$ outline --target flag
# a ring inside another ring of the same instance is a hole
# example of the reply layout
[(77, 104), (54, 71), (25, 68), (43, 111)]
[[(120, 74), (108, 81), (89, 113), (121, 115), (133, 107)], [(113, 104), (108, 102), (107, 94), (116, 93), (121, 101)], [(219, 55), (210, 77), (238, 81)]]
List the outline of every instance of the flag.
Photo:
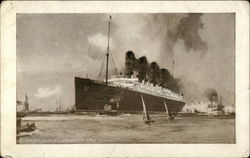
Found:
[(112, 16), (110, 14), (109, 16), (109, 20), (111, 23), (112, 19)]

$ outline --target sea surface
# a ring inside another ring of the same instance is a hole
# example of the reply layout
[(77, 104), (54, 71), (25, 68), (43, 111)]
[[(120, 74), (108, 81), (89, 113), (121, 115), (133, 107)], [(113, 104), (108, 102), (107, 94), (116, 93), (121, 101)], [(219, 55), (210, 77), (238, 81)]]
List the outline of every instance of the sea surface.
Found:
[(125, 114), (117, 116), (87, 115), (61, 114), (49, 114), (51, 115), (39, 116), (26, 116), (22, 118), (22, 124), (30, 123), (34, 122), (37, 128), (34, 132), (28, 133), (22, 133), (17, 136), (17, 143), (22, 144), (91, 144), (96, 143), (100, 144), (111, 143), (154, 143), (187, 144), (202, 143), (207, 144), (211, 143), (213, 144), (235, 143), (235, 116), (225, 116), (187, 115), (181, 115), (177, 116), (172, 120), (168, 120), (165, 115), (149, 115), (155, 121), (153, 124), (147, 125), (142, 121), (142, 115), (138, 114)]

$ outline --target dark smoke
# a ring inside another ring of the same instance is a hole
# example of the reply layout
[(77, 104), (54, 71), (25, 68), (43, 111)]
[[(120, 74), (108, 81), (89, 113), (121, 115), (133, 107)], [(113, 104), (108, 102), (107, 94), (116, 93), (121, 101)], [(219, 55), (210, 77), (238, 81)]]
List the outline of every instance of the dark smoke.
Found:
[(181, 90), (183, 87), (182, 83), (182, 79), (178, 78), (173, 78), (173, 77), (172, 75), (173, 87), (174, 88), (172, 88), (174, 92), (178, 92), (177, 93), (181, 92)]
[(152, 62), (150, 65), (145, 55), (137, 59), (132, 51), (128, 51), (126, 54), (125, 61), (125, 75), (130, 78), (133, 75), (138, 74), (137, 77), (139, 78), (139, 82), (146, 81), (150, 81), (148, 82), (153, 83), (154, 86), (158, 85), (172, 90), (176, 92), (179, 92), (181, 88), (181, 84), (180, 79), (174, 79), (174, 78), (168, 70), (164, 68), (161, 69), (157, 63), (158, 62)]
[(207, 99), (211, 102), (218, 102), (218, 94), (216, 90), (212, 88), (211, 89), (207, 89), (205, 93), (206, 93), (206, 95)]
[(170, 81), (169, 77), (170, 79), (170, 74), (168, 70), (164, 68), (160, 69), (160, 75), (159, 82), (162, 87), (169, 88), (168, 85), (170, 85)]
[(207, 51), (207, 43), (203, 41), (202, 40), (199, 34), (199, 29), (203, 29), (203, 24), (201, 20), (201, 18), (202, 14), (195, 13), (191, 13), (186, 17), (182, 18), (180, 22), (175, 29), (176, 30), (168, 30), (168, 36), (171, 40), (176, 42), (179, 39), (183, 40), (185, 45), (186, 50), (189, 51), (191, 50), (205, 52)]

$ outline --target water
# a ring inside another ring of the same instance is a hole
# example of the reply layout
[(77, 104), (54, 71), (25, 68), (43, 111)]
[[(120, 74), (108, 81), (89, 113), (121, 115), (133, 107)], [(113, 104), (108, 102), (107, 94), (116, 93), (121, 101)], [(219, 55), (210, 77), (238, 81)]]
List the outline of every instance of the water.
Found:
[(142, 116), (137, 114), (128, 114), (116, 116), (103, 116), (95, 115), (97, 116), (81, 115), (69, 115), (59, 114), (61, 115), (37, 116), (27, 116), (23, 118), (22, 124), (34, 122), (38, 128), (36, 132), (26, 135), (18, 136), (18, 143), (23, 144), (62, 144), (107, 143), (183, 143), (235, 143), (235, 118), (232, 116), (200, 116), (196, 115), (188, 116), (181, 116), (177, 117), (173, 120), (167, 120), (166, 116), (162, 115), (150, 115), (156, 122), (150, 125), (145, 125), (142, 120)]

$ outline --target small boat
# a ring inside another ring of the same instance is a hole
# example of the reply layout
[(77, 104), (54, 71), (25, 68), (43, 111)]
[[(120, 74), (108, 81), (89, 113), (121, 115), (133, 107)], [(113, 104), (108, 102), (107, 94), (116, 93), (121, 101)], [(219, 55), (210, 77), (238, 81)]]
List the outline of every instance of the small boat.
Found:
[(118, 115), (117, 111), (103, 111), (98, 114), (102, 115), (113, 116), (117, 116)]
[(27, 123), (26, 125), (20, 126), (17, 127), (17, 133), (26, 132), (31, 132), (36, 130), (37, 129), (35, 125), (35, 123), (30, 123), (32, 124)]
[(27, 112), (17, 112), (17, 117), (25, 117), (27, 114)]
[(104, 106), (104, 110), (99, 113), (99, 115), (115, 116), (117, 116), (118, 115), (117, 110), (112, 110), (112, 106), (107, 104)]
[(27, 123), (26, 125), (22, 125), (22, 121), (21, 117), (17, 117), (16, 122), (17, 120), (17, 134), (21, 133), (22, 132), (31, 132), (36, 130), (37, 129), (35, 125), (35, 123), (30, 123), (32, 124)]
[(143, 96), (141, 95), (142, 102), (143, 108), (143, 119), (145, 124), (149, 124), (154, 123), (154, 119), (153, 121), (149, 116), (147, 112), (145, 103), (144, 102)]

